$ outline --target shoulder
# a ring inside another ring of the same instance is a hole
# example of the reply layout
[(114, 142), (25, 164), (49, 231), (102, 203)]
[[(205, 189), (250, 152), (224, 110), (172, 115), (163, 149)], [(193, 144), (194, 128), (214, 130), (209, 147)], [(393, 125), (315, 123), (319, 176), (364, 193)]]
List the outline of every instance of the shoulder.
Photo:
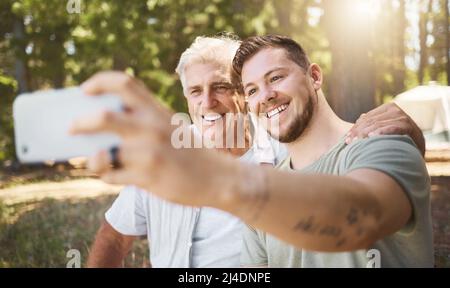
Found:
[(430, 182), (425, 161), (417, 147), (409, 136), (390, 135), (392, 136), (378, 136), (358, 141), (356, 143), (346, 146), (342, 162), (341, 171), (345, 174), (358, 169), (373, 169), (385, 173), (397, 181), (410, 196), (423, 196), (428, 194)]
[(420, 152), (411, 138), (407, 136), (392, 135), (390, 136), (378, 136), (358, 141), (354, 144), (348, 145), (345, 149), (341, 168), (343, 168), (342, 172), (347, 173), (353, 170), (365, 168), (377, 170), (389, 175), (402, 184), (401, 186), (408, 187), (406, 190), (416, 190), (416, 188), (421, 187), (421, 190), (427, 190), (429, 180), (428, 173), (425, 162)]
[(419, 165), (425, 165), (424, 160), (419, 150), (412, 139), (408, 136), (400, 135), (384, 135), (382, 136), (376, 136), (360, 140), (346, 146), (343, 150), (343, 156), (346, 161), (347, 165), (353, 164), (355, 162), (373, 162), (371, 161), (382, 162), (416, 163)]
[(417, 147), (414, 142), (409, 136), (403, 135), (383, 135), (379, 136), (375, 136), (356, 141), (345, 148), (345, 150), (350, 151), (355, 151), (367, 149), (375, 149), (379, 147), (386, 148), (390, 147), (394, 148), (398, 147), (404, 149), (419, 152)]

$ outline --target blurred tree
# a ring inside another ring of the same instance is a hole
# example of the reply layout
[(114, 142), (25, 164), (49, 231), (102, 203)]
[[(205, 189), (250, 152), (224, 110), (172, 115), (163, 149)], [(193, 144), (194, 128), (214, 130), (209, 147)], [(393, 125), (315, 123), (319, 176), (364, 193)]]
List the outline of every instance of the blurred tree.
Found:
[(329, 99), (334, 110), (340, 117), (348, 121), (355, 121), (361, 113), (369, 111), (375, 106), (375, 85), (374, 80), (375, 70), (372, 57), (373, 52), (371, 48), (372, 47), (373, 32), (371, 28), (370, 18), (361, 11), (354, 9), (355, 1), (351, 0), (334, 1), (332, 0), (324, 0), (324, 15), (325, 27), (330, 44), (330, 48), (332, 56), (332, 68), (330, 78)]
[(445, 55), (446, 61), (446, 69), (447, 81), (447, 85), (450, 85), (450, 5), (449, 0), (445, 0), (444, 3), (445, 17), (444, 26), (444, 30), (446, 42), (445, 48), (446, 52), (446, 57)]
[(432, 0), (424, 0), (420, 3), (421, 5), (420, 10), (421, 12), (419, 18), (419, 32), (420, 54), (420, 59), (418, 73), (418, 81), (421, 86), (424, 82), (425, 70), (427, 66), (428, 58), (428, 49), (427, 45), (428, 27), (429, 15), (431, 11)]
[(446, 83), (448, 78), (448, 74), (447, 69), (449, 61), (449, 31), (448, 0), (434, 0), (432, 3), (432, 7), (429, 22), (430, 30), (428, 38), (429, 44), (427, 48), (428, 50), (428, 61), (430, 80)]
[[(406, 31), (407, 23), (405, 12), (405, 0), (399, 0), (399, 5), (393, 15), (394, 19), (394, 28), (389, 30), (392, 31), (392, 36), (391, 40), (393, 44), (393, 55), (391, 63), (393, 64), (392, 70), (393, 76), (393, 95), (399, 94), (405, 90), (405, 79), (406, 75), (405, 58), (405, 35)], [(391, 3), (386, 3), (387, 7), (392, 7), (392, 3), (391, 1), (387, 1)]]
[[(15, 95), (28, 90), (77, 85), (98, 71), (108, 69), (124, 70), (140, 78), (152, 89), (162, 102), (178, 111), (186, 111), (186, 104), (174, 71), (180, 55), (198, 35), (213, 35), (222, 31), (234, 32), (243, 38), (257, 34), (276, 33), (290, 36), (301, 43), (313, 62), (319, 63), (323, 69), (325, 78), (324, 89), (337, 113), (345, 119), (352, 120), (388, 96), (392, 96), (415, 84), (419, 75), (423, 79), (430, 77), (443, 82), (449, 77), (449, 63), (448, 0), (378, 0), (276, 0), (150, 0), (144, 1), (94, 0), (81, 0), (81, 13), (68, 13), (65, 0), (0, 0), (0, 7), (0, 112), (2, 116), (0, 134), (3, 143), (12, 143), (12, 128), (11, 107)], [(405, 41), (418, 40), (411, 27), (415, 25), (405, 9), (413, 2), (425, 5), (426, 15), (421, 15), (421, 43), (427, 56), (423, 56), (419, 71), (406, 69), (405, 58), (419, 52), (405, 49)], [(363, 11), (359, 8), (375, 2), (379, 8), (374, 20), (374, 11)], [(3, 159), (14, 157), (12, 152), (7, 152)]]
[[(266, 32), (267, 18), (266, 11), (259, 8), (266, 6), (266, 0), (251, 0), (247, 1), (233, 0), (184, 0), (180, 1), (160, 0), (136, 1), (101, 0), (81, 1), (81, 13), (68, 13), (67, 8), (67, 1), (55, 0), (42, 1), (38, 0), (1, 0), (0, 5), (0, 64), (2, 81), (0, 87), (2, 126), (0, 132), (2, 143), (8, 143), (10, 148), (13, 139), (12, 130), (5, 127), (12, 127), (11, 107), (15, 95), (26, 91), (47, 88), (55, 88), (79, 84), (98, 71), (108, 69), (124, 70), (140, 78), (152, 89), (162, 102), (178, 111), (188, 111), (181, 87), (173, 73), (181, 53), (198, 35), (213, 35), (222, 31), (236, 32), (243, 37)], [(8, 152), (1, 160), (14, 157), (12, 152)]]

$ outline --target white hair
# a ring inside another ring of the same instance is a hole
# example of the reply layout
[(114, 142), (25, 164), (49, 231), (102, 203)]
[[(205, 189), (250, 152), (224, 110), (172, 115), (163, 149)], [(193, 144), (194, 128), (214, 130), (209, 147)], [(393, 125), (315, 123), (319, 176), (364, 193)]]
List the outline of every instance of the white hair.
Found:
[(190, 65), (196, 63), (214, 63), (219, 65), (231, 74), (232, 62), (236, 52), (240, 45), (240, 41), (227, 36), (209, 37), (199, 36), (194, 41), (189, 48), (188, 48), (182, 53), (178, 64), (175, 70), (175, 72), (179, 75), (184, 91), (186, 87), (185, 69)]

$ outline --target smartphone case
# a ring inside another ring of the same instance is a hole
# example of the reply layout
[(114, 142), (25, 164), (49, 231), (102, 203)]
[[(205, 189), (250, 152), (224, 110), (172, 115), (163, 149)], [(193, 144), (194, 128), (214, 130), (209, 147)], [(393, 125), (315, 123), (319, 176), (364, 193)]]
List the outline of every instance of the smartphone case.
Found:
[(80, 88), (75, 87), (66, 89), (43, 91), (18, 95), (13, 104), (13, 110), (16, 153), (20, 163), (37, 163), (49, 161), (62, 162), (77, 157), (88, 157), (103, 149), (107, 149), (120, 144), (120, 140), (116, 135), (110, 134), (84, 135), (69, 135), (68, 131), (74, 120), (83, 117), (88, 117), (105, 110), (120, 111), (122, 107), (119, 97), (113, 95), (91, 96), (84, 95)]

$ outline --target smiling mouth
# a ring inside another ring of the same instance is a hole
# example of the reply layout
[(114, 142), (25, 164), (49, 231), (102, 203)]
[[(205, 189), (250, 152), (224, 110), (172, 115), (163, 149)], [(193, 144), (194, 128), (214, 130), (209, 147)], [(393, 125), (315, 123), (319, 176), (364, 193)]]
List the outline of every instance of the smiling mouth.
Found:
[(289, 104), (283, 104), (273, 109), (266, 113), (266, 117), (270, 119), (271, 118), (274, 116), (279, 114), (284, 111), (288, 108)]
[(210, 122), (208, 123), (213, 123), (218, 120), (222, 118), (226, 114), (220, 114), (214, 113), (212, 114), (202, 115), (202, 119), (205, 121)]

